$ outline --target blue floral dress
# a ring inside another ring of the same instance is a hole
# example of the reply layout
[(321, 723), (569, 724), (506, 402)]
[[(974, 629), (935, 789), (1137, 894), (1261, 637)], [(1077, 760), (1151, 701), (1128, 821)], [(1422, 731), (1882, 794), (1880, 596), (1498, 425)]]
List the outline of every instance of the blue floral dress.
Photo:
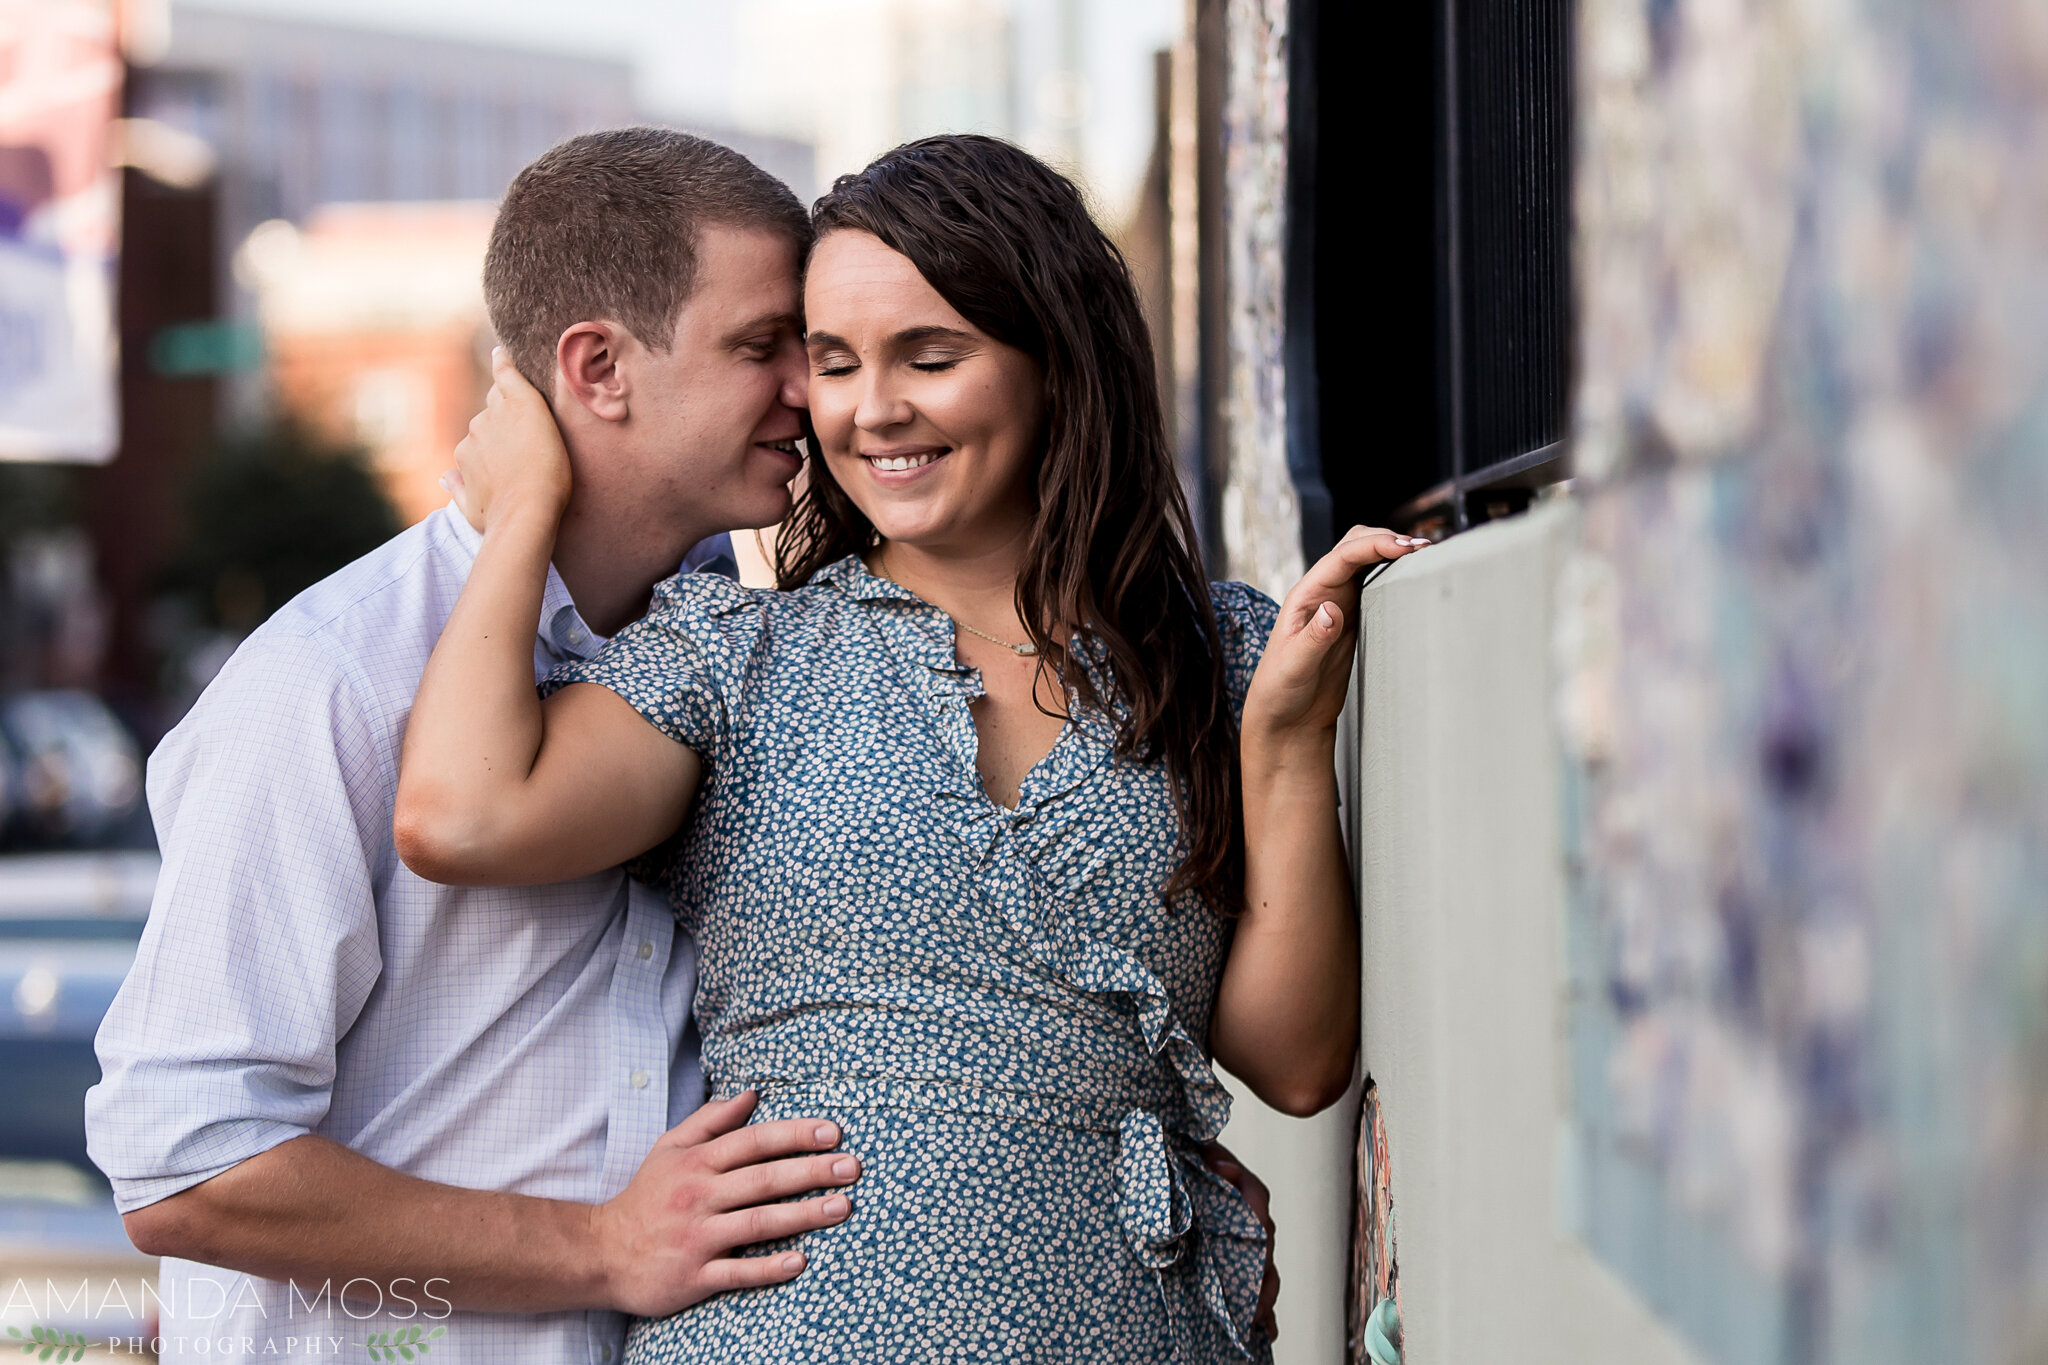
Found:
[[(1115, 758), (1110, 720), (1076, 706), (1055, 746), (1024, 779), (1014, 810), (986, 796), (976, 768), (978, 671), (959, 664), (948, 617), (849, 556), (792, 593), (751, 590), (714, 575), (682, 575), (661, 585), (647, 617), (552, 681), (603, 684), (705, 760), (707, 775), (690, 825), (648, 861), (702, 952), (696, 1014), (715, 1095), (761, 1090), (755, 1121), (819, 1115), (837, 1121), (864, 1168), (847, 1222), (797, 1239), (810, 1264), (793, 1283), (725, 1295), (633, 1330), (626, 1359), (646, 1365), (880, 1361), (1266, 1361), (1270, 1351), (1252, 1320), (1264, 1264), (1264, 1231), (1237, 1191), (1205, 1168), (1196, 1148), (1223, 1128), (1230, 1107), (1202, 1046), (1230, 935), (1227, 922), (1190, 898), (1168, 911), (1157, 895), (1180, 858), (1177, 817), (1164, 767)], [(1215, 586), (1233, 707), (1238, 709), (1277, 610), (1250, 587)], [(1076, 653), (1106, 696), (1104, 653), (1083, 634)]]

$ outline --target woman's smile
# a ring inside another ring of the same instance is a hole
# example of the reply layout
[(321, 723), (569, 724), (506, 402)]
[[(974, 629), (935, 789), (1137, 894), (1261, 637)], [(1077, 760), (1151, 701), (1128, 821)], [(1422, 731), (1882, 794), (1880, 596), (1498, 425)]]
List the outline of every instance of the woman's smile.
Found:
[(876, 482), (884, 487), (897, 488), (909, 486), (921, 479), (953, 450), (950, 446), (917, 445), (913, 446), (887, 446), (858, 452)]

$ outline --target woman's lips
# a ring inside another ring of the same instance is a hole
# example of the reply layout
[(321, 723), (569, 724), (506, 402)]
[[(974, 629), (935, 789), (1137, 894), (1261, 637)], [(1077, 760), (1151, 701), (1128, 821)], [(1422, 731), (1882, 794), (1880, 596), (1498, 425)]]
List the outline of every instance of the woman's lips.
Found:
[(900, 486), (915, 481), (951, 452), (951, 448), (926, 448), (872, 453), (862, 453), (860, 457), (867, 465), (873, 478), (883, 486)]

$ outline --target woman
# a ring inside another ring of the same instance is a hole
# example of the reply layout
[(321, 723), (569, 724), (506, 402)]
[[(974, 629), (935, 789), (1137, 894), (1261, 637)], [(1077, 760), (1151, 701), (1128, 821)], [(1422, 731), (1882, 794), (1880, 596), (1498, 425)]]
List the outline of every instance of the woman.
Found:
[(695, 819), (649, 863), (701, 945), (698, 1022), (715, 1093), (762, 1092), (757, 1117), (829, 1116), (864, 1163), (857, 1210), (841, 1225), (802, 1240), (807, 1272), (788, 1284), (733, 1293), (635, 1330), (628, 1359), (654, 1362), (977, 1359), (1258, 1360), (1267, 1352), (1253, 1321), (1264, 1234), (1239, 1195), (1197, 1159), (1229, 1108), (1204, 1047), (1279, 1108), (1307, 1114), (1342, 1094), (1356, 1045), (1356, 937), (1332, 782), (1334, 730), (1348, 680), (1358, 572), (1420, 543), (1356, 530), (1278, 607), (1242, 584), (1205, 584), (1163, 429), (1144, 324), (1125, 268), (1069, 183), (1020, 150), (986, 138), (942, 136), (895, 150), (821, 199), (805, 287), (814, 443), (807, 485), (777, 547), (782, 593), (695, 574), (663, 584), (649, 613), (539, 703), (504, 643), (531, 629), (568, 477), (546, 410), (528, 389), (500, 407), (529, 417), (464, 443), (465, 494), (488, 528), (472, 579), (423, 681), (408, 734), (398, 818), (406, 860), (446, 880), (579, 876), (641, 853)]

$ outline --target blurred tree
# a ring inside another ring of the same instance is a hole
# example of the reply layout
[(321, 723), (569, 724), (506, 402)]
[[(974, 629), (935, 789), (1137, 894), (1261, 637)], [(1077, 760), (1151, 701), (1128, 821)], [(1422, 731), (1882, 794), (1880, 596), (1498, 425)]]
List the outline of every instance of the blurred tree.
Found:
[(74, 469), (66, 465), (0, 462), (0, 545), (10, 544), (24, 532), (45, 531), (72, 524), (77, 518), (77, 493)]
[(326, 445), (302, 427), (284, 422), (255, 434), (225, 441), (194, 471), (189, 487), (187, 535), (167, 574), (165, 587), (189, 598), (200, 620), (237, 635), (248, 632), (297, 593), (382, 543), (401, 529), (399, 519), (359, 449)]

